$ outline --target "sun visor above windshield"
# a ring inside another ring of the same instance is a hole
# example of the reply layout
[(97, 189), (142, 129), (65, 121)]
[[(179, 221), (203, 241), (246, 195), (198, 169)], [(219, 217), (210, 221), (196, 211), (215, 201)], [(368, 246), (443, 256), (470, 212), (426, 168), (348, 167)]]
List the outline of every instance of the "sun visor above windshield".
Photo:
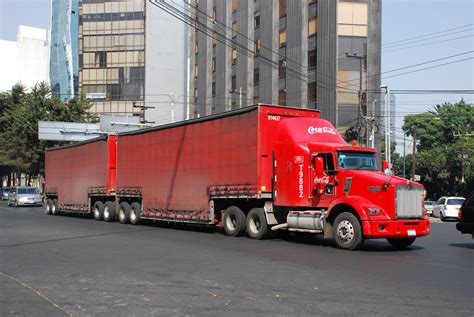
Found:
[(313, 118), (287, 118), (280, 122), (278, 130), (278, 138), (280, 142), (284, 141), (303, 142), (317, 142), (339, 144), (343, 146), (348, 144), (329, 121), (323, 119)]

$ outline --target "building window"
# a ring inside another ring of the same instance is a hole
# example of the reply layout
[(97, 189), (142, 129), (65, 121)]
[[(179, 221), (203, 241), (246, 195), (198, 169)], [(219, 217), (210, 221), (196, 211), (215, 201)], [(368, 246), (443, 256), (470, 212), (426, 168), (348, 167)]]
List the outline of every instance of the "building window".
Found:
[(317, 64), (317, 58), (316, 49), (313, 49), (308, 51), (308, 67), (311, 68), (315, 68)]
[(236, 49), (232, 49), (232, 65), (236, 65), (237, 57), (237, 53)]
[(237, 34), (237, 22), (233, 22), (232, 25), (232, 38), (235, 38)]
[(105, 68), (107, 67), (106, 56), (106, 52), (102, 51), (98, 52), (96, 52), (96, 66), (100, 68)]
[(197, 78), (199, 74), (199, 68), (198, 64), (195, 64), (194, 71), (194, 77)]
[(259, 68), (255, 68), (254, 71), (254, 85), (259, 85)]
[(214, 31), (212, 34), (212, 38), (211, 39), (213, 48), (214, 47), (215, 47), (217, 43), (217, 32)]
[(212, 57), (212, 72), (215, 72), (216, 70), (216, 57)]
[(260, 12), (256, 12), (254, 16), (254, 28), (256, 29), (260, 27)]
[(232, 92), (235, 92), (236, 90), (236, 77), (234, 74), (231, 78), (231, 88)]
[(286, 90), (284, 89), (282, 90), (280, 90), (278, 94), (278, 104), (282, 106), (286, 106)]
[(285, 78), (286, 76), (286, 60), (283, 60), (279, 61), (279, 78)]
[(317, 0), (308, 0), (308, 5), (310, 5), (317, 2), (315, 1)]
[(216, 83), (214, 82), (212, 82), (212, 97), (215, 97), (216, 95)]
[(196, 40), (195, 45), (195, 54), (198, 54), (198, 43)]
[(238, 5), (238, 0), (232, 0), (232, 12), (233, 12), (237, 11)]
[(261, 42), (260, 39), (258, 39), (254, 41), (255, 49), (255, 54), (257, 57), (260, 53), (261, 46)]
[(309, 19), (308, 26), (308, 37), (310, 37), (316, 34), (317, 30), (317, 19), (316, 17), (312, 17), (314, 18)]
[(215, 5), (212, 10), (212, 17), (215, 22), (217, 19), (217, 13)]
[(286, 6), (287, 2), (286, 0), (279, 0), (279, 17), (281, 17), (286, 16), (287, 12)]
[(279, 43), (280, 47), (286, 46), (286, 30), (283, 30), (279, 32)]
[(312, 105), (315, 109), (316, 107), (316, 82), (310, 82), (312, 83), (308, 83), (308, 90), (307, 95), (308, 101), (308, 105)]
[(195, 87), (194, 90), (194, 102), (197, 102), (198, 94), (198, 88)]

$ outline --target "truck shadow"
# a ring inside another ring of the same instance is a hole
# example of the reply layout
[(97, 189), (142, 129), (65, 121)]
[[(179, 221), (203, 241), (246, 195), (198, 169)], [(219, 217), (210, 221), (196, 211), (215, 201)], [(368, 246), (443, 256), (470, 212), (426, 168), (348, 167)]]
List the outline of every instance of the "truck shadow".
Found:
[(449, 246), (460, 248), (463, 248), (470, 249), (474, 250), (474, 243), (452, 243), (454, 244), (449, 244)]

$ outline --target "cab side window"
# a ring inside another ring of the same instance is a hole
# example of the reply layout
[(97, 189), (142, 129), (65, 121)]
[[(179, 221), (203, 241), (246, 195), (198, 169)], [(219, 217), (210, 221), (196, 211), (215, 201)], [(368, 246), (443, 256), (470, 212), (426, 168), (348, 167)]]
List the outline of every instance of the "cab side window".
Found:
[(331, 174), (335, 169), (334, 165), (333, 156), (331, 153), (320, 153), (316, 156), (318, 157), (322, 157), (324, 162), (324, 169), (326, 173), (327, 174)]

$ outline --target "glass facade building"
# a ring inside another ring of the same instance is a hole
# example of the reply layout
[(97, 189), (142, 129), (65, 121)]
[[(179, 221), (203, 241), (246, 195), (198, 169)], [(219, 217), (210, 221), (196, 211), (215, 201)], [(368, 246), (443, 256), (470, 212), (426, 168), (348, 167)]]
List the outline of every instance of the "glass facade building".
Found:
[(140, 114), (144, 105), (145, 73), (145, 0), (82, 0), (79, 4), (79, 93), (95, 101), (91, 111), (100, 113), (127, 114)]
[[(319, 109), (322, 116), (341, 129), (355, 124), (370, 103), (376, 100), (378, 110), (380, 99), (378, 95), (369, 95), (363, 92), (380, 90), (380, 65), (381, 7), (380, 0), (228, 0), (193, 0), (193, 4), (197, 9), (190, 8), (197, 27), (191, 35), (192, 50), (190, 66), (191, 79), (190, 90), (193, 94), (194, 116), (202, 116), (247, 106), (260, 102), (286, 106)], [(347, 57), (346, 53), (357, 57)]]
[(51, 43), (50, 60), (50, 82), (53, 96), (57, 96), (62, 100), (67, 100), (77, 95), (78, 89), (78, 23), (79, 17), (78, 4), (78, 0), (51, 0), (51, 32), (50, 39)]

